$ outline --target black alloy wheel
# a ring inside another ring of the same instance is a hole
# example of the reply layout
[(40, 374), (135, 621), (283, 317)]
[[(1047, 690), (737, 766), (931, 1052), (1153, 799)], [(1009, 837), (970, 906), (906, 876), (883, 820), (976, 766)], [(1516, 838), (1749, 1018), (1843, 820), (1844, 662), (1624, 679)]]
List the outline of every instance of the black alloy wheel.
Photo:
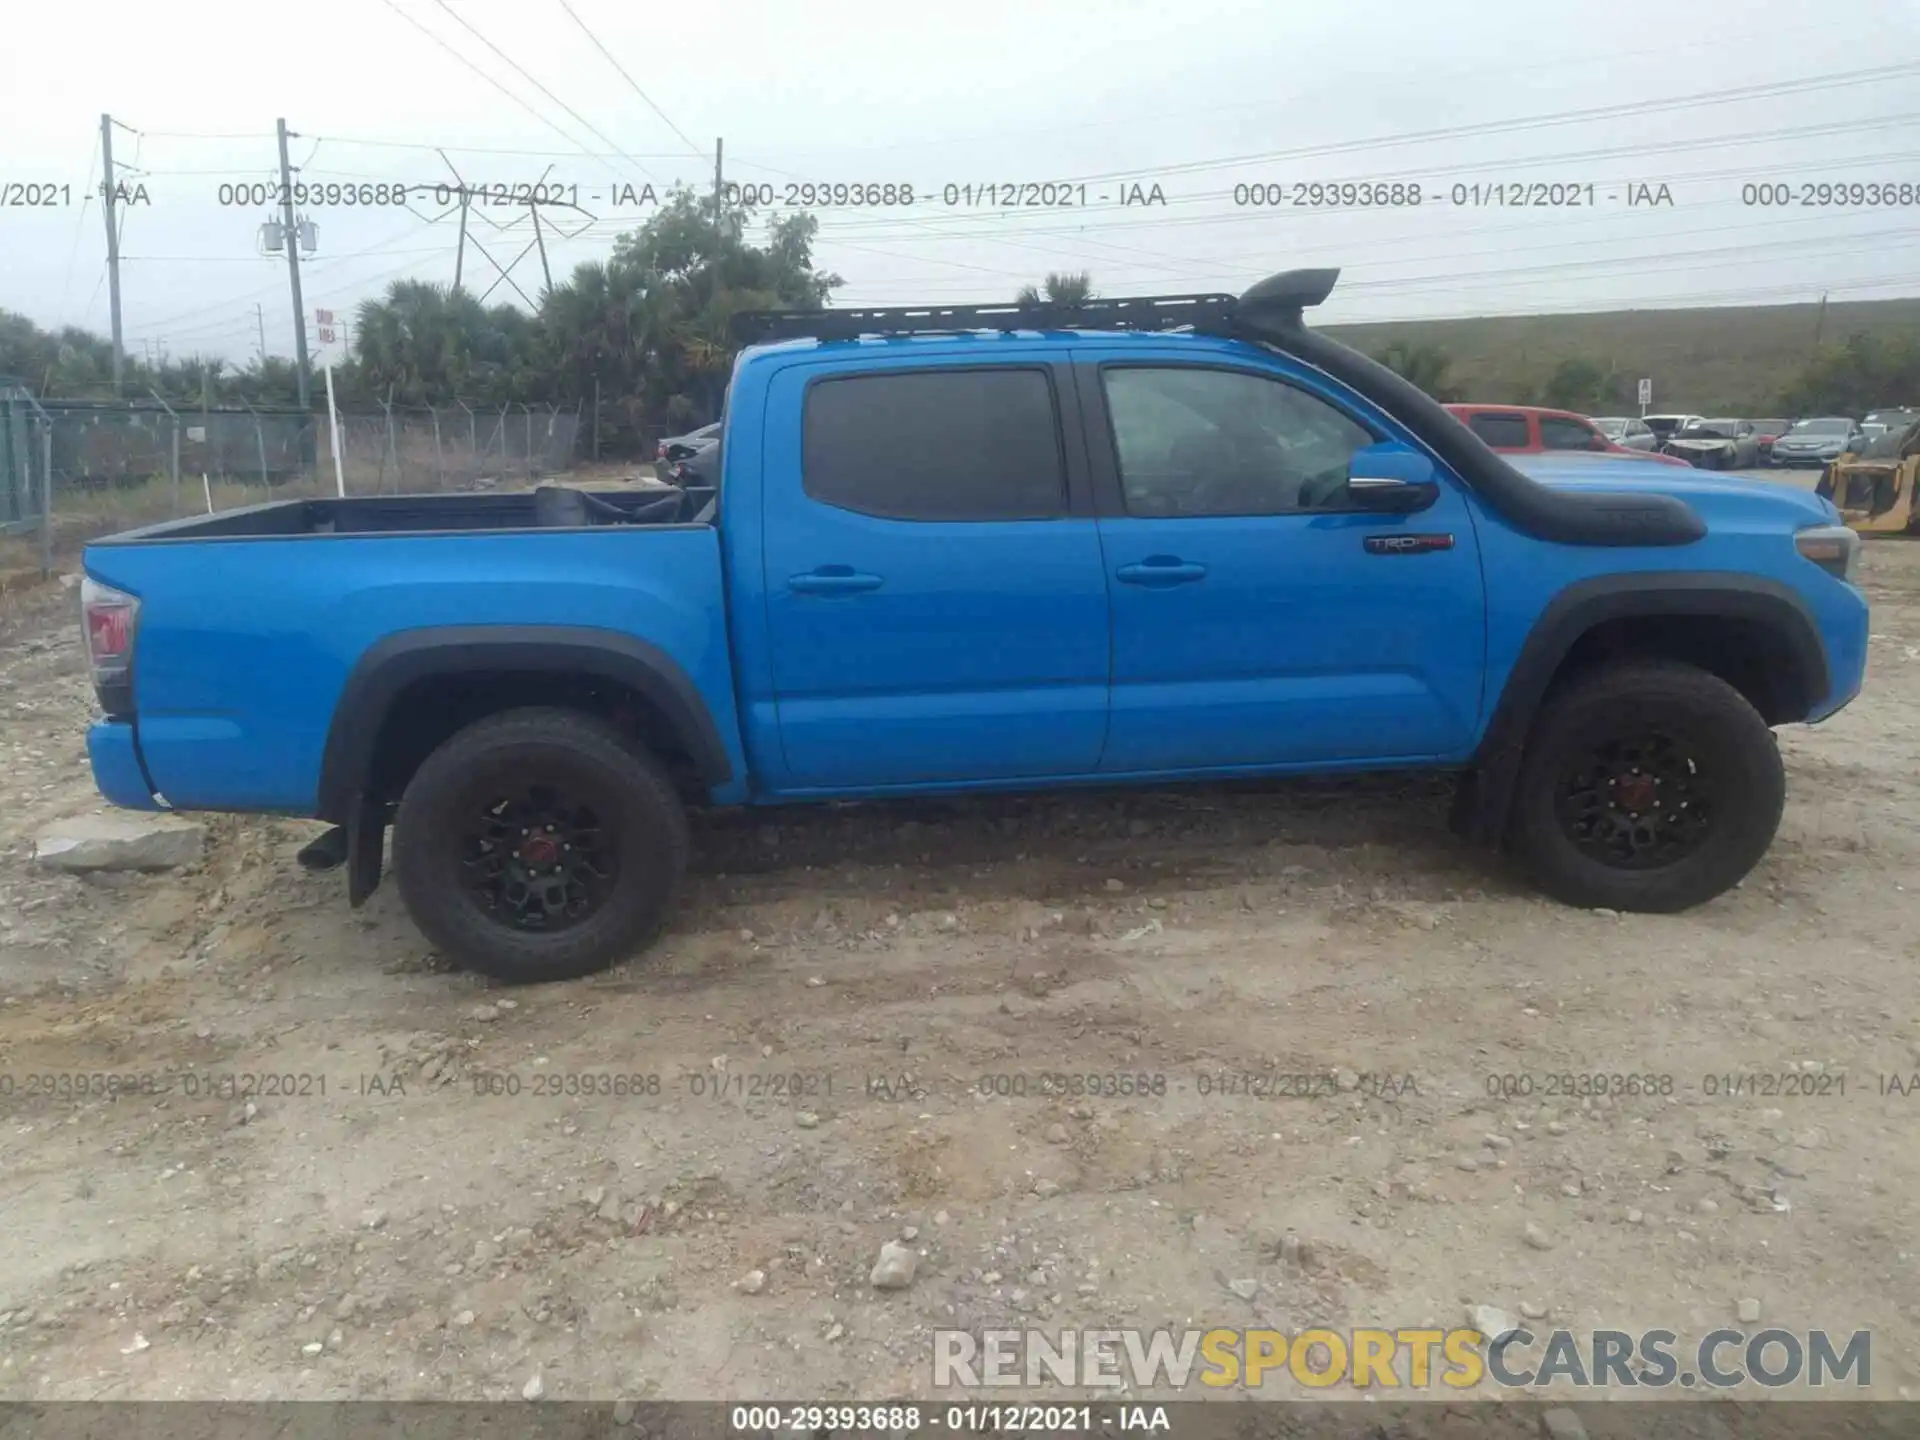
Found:
[(477, 806), (461, 839), (463, 889), (488, 917), (517, 931), (553, 932), (583, 922), (603, 905), (618, 882), (620, 859), (617, 840), (590, 803), (564, 784), (529, 780)]
[(1745, 697), (1726, 681), (1691, 664), (1661, 659), (1625, 660), (1574, 677), (1556, 686), (1535, 720), (1515, 780), (1509, 846), (1542, 890), (1565, 903), (1592, 908), (1661, 913), (1688, 909), (1723, 893), (1744, 878), (1770, 846), (1784, 808), (1785, 774), (1771, 728)]
[(597, 716), (564, 709), (528, 708), (491, 716), (462, 729), (428, 756), (406, 787), (393, 825), (394, 869), (407, 910), (426, 937), (455, 960), (502, 981), (522, 983), (571, 978), (591, 973), (638, 952), (659, 932), (671, 911), (687, 866), (689, 839), (684, 803), (663, 767), (636, 739)]
[(1662, 730), (1652, 728), (1639, 738), (1596, 740), (1570, 756), (1561, 777), (1555, 808), (1566, 837), (1583, 853), (1610, 867), (1633, 870), (1670, 865), (1696, 852), (1708, 838), (1714, 818), (1713, 778), (1693, 749)]

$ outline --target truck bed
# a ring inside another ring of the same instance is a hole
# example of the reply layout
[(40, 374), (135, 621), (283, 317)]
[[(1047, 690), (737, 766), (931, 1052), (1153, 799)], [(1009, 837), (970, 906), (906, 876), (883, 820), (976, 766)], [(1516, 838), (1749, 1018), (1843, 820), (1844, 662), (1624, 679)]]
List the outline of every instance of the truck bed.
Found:
[(155, 524), (92, 541), (96, 547), (148, 542), (232, 538), (284, 538), (336, 534), (390, 534), (568, 528), (604, 525), (657, 525), (706, 521), (711, 494), (659, 485), (622, 490), (581, 490), (547, 484), (534, 490), (285, 500)]

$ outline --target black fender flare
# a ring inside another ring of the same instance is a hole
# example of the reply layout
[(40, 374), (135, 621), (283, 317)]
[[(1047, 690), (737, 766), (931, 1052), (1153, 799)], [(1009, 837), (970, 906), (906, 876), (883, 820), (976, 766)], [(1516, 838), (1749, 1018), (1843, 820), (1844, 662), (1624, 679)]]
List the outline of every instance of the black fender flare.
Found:
[(587, 627), (530, 625), (432, 626), (393, 634), (370, 646), (352, 667), (336, 704), (322, 761), (317, 800), (319, 818), (350, 826), (361, 822), (362, 792), (378, 738), (396, 699), (409, 686), (425, 678), (489, 671), (540, 672), (594, 677), (628, 686), (657, 708), (691, 756), (698, 779), (709, 787), (732, 779), (732, 764), (717, 726), (697, 687), (672, 657), (658, 647), (625, 633)]
[(1779, 665), (1789, 673), (1794, 690), (1809, 708), (1832, 688), (1827, 656), (1816, 621), (1800, 596), (1782, 582), (1739, 572), (1656, 572), (1593, 577), (1565, 587), (1546, 605), (1523, 644), (1456, 797), (1453, 828), (1478, 843), (1497, 844), (1503, 837), (1522, 754), (1537, 712), (1558, 669), (1576, 643), (1597, 625), (1615, 619), (1657, 616), (1708, 616), (1759, 622), (1780, 638)]

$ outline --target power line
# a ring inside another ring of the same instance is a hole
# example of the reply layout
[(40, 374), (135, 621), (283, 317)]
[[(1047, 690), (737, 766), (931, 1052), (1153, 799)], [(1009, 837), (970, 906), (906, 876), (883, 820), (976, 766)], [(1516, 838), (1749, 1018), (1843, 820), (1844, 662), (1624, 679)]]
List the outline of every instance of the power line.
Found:
[(621, 151), (618, 145), (534, 77), (507, 53), (503, 51), (449, 5), (446, 0), (434, 0), (439, 7), (490, 50), (586, 129), (588, 133), (608, 145), (649, 179), (654, 178), (644, 165)]
[[(578, 150), (592, 158), (599, 158), (585, 148), (576, 138), (486, 72), (397, 5), (394, 0), (383, 0), (388, 7), (466, 67), (485, 80), (497, 90), (564, 138)], [(639, 167), (643, 174), (647, 173), (643, 167)]]
[(90, 140), (89, 149), (89, 160), (82, 202), (77, 214), (74, 233), (64, 273), (60, 301), (60, 312), (66, 314), (66, 302), (70, 287), (78, 250), (83, 233), (88, 205), (92, 197), (93, 178), (99, 157)]
[[(1409, 289), (1450, 290), (1469, 287), (1468, 282), (1493, 280), (1503, 285), (1540, 283), (1573, 271), (1610, 271), (1615, 274), (1641, 274), (1724, 265), (1761, 252), (1813, 252), (1835, 244), (1864, 240), (1873, 241), (1909, 233), (1904, 228), (1860, 234), (1673, 252), (1659, 257), (1623, 257), (1471, 272), (1343, 281), (1339, 288), (1341, 295), (1389, 293)], [(1885, 252), (1884, 244), (1867, 244), (1830, 251), (1824, 258)], [(935, 282), (924, 287), (929, 290), (941, 287)], [(900, 282), (903, 288), (913, 282)]]
[[(820, 149), (771, 147), (778, 153), (801, 155), (864, 155), (1016, 137), (1029, 141), (1037, 134), (1057, 134), (1132, 125), (1163, 126), (1167, 121), (1224, 114), (1271, 111), (1270, 101), (1256, 101), (1173, 110), (1150, 106), (1135, 107), (1128, 115), (1099, 120), (1035, 127), (1027, 126), (956, 134), (937, 141), (914, 141)], [(1712, 38), (1632, 51), (1608, 51), (1601, 55), (1584, 54), (1559, 61), (1529, 58), (1526, 74), (1529, 80), (1561, 70), (1593, 71), (1598, 58), (1614, 71), (1626, 61), (1638, 59), (1672, 60), (1674, 56), (1703, 49), (1726, 54), (1731, 38), (1723, 33)], [(1496, 63), (1442, 68), (1422, 67), (1422, 82), (1492, 75), (1508, 81), (1514, 76), (1512, 62), (1504, 59)], [(1818, 32), (1832, 36), (1835, 26), (1826, 21), (1788, 28), (1767, 27), (1767, 38), (1775, 40), (1790, 35)], [(1350, 98), (1343, 81), (1339, 87), (1329, 86), (1325, 93), (1338, 93), (1343, 100)]]
[[(1563, 166), (1593, 161), (1817, 138), (1860, 131), (1906, 126), (1920, 121), (1920, 112), (1906, 112), (1896, 116), (1795, 127), (1694, 140), (1667, 140), (1493, 161), (1481, 161), (1448, 167), (1451, 174), (1463, 176), (1503, 172), (1510, 174), (1533, 167)], [(981, 223), (1036, 214), (1034, 208), (1001, 207), (989, 209), (964, 209), (956, 214), (938, 217), (891, 216), (871, 213), (833, 223), (882, 227), (890, 223)], [(1047, 208), (1039, 212), (1047, 216), (1105, 214), (1141, 207), (1108, 201), (1084, 206)], [(1363, 177), (1370, 182), (1428, 178), (1434, 168), (1432, 164), (1393, 171), (1381, 171)], [(1232, 198), (1232, 189), (1171, 198), (1167, 206), (1184, 206)], [(1305, 207), (1288, 212), (1293, 215), (1357, 213), (1369, 207)], [(1751, 175), (1758, 166), (1710, 174), (1661, 177), (1676, 181)], [(1229, 168), (1226, 162), (1192, 162), (1160, 173), (1195, 173), (1201, 167)], [(1810, 168), (1805, 162), (1767, 162), (1766, 169)], [(1812, 168), (1833, 168), (1836, 162), (1822, 160)], [(1172, 223), (1168, 220), (1148, 220), (1149, 225)], [(1091, 182), (1067, 181), (1072, 186)]]
[(574, 11), (568, 0), (559, 0), (561, 8), (643, 101), (694, 154), (704, 157), (704, 151), (678, 127), (641, 87)]
[(432, 152), (447, 151), (459, 154), (476, 154), (517, 158), (570, 159), (583, 154), (588, 159), (639, 158), (668, 160), (684, 158), (677, 152), (600, 152), (587, 149), (576, 142), (572, 150), (556, 151), (494, 146), (466, 145), (420, 141), (405, 141), (364, 137), (330, 135), (323, 137), (336, 144), (360, 147), (417, 150)]
[(1789, 284), (1718, 291), (1691, 290), (1674, 294), (1637, 297), (1631, 306), (1596, 311), (1591, 302), (1579, 307), (1547, 310), (1507, 311), (1474, 310), (1430, 315), (1359, 318), (1335, 321), (1329, 328), (1434, 321), (1631, 313), (1644, 309), (1674, 308), (1679, 309), (1712, 308), (1701, 303), (1730, 304), (1797, 296), (1810, 305), (1822, 291), (1838, 294), (1920, 284), (1920, 271), (1836, 284), (1825, 282)]
[[(354, 259), (391, 252), (393, 246), (414, 238), (433, 222), (422, 222), (359, 251), (325, 258), (312, 262), (305, 273), (313, 274)], [(279, 292), (284, 282), (276, 281), (245, 294), (215, 301), (176, 313), (162, 320), (147, 322), (151, 328), (173, 328), (180, 322), (204, 314), (209, 310), (237, 304), (248, 304), (262, 296)]]

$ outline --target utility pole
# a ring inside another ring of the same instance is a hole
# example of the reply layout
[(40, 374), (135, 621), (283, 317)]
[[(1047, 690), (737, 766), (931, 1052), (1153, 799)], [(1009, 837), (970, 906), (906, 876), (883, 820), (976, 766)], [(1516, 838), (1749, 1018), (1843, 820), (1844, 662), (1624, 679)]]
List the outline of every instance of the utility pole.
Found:
[(550, 292), (552, 288), (550, 271), (538, 211), (538, 204), (530, 200), (529, 207), (544, 277), (545, 293)]
[(288, 131), (283, 117), (276, 120), (283, 201), (283, 210), (296, 344), (298, 402), (303, 412), (310, 407), (309, 359), (299, 263), (299, 239), (296, 224), (288, 149)]
[(466, 241), (469, 200), (469, 193), (462, 180), (460, 200), (460, 218), (457, 242), (455, 274), (453, 284), (453, 294), (460, 293), (463, 268), (464, 253)]
[(1817, 311), (1813, 337), (1812, 349), (1817, 354), (1822, 340), (1828, 296), (1827, 292), (1822, 292)]
[(267, 357), (264, 324), (264, 315), (262, 305), (256, 302), (256, 316), (259, 340), (259, 355), (263, 367)]
[(107, 260), (112, 354), (112, 379), (116, 399), (122, 394), (124, 366), (114, 165), (111, 144), (112, 123), (110, 115), (103, 113), (101, 119), (103, 213), (106, 227)]

